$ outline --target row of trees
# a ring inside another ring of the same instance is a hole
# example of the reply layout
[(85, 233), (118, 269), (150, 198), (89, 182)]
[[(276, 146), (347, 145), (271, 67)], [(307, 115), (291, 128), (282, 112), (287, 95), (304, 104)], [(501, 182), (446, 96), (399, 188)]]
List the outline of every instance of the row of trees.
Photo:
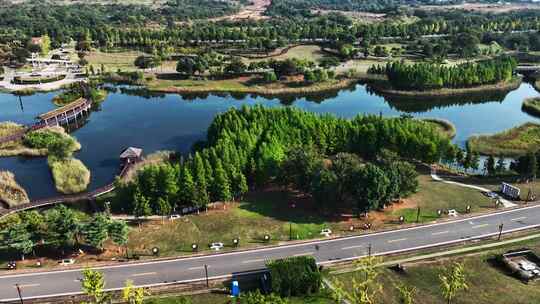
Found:
[(399, 160), (394, 153), (385, 153), (374, 162), (364, 164), (356, 154), (340, 153), (327, 160), (313, 149), (306, 148), (291, 151), (281, 165), (280, 175), (278, 179), (285, 186), (292, 186), (312, 195), (320, 207), (336, 210), (345, 206), (354, 205), (359, 212), (366, 212), (373, 209), (382, 208), (392, 201), (409, 195), (417, 191), (418, 183), (416, 170), (411, 164)]
[(3, 227), (1, 235), (1, 244), (22, 254), (22, 259), (24, 259), (24, 255), (32, 253), (36, 247), (43, 246), (63, 251), (77, 245), (85, 244), (101, 250), (105, 241), (110, 238), (117, 245), (122, 246), (127, 243), (129, 229), (126, 223), (122, 221), (111, 220), (106, 214), (99, 213), (95, 215), (87, 221), (81, 220), (77, 214), (72, 210), (62, 205), (56, 207), (41, 213), (34, 211), (23, 212), (15, 216), (11, 217), (9, 222)]
[(493, 84), (512, 79), (517, 63), (515, 59), (510, 57), (502, 57), (493, 59), (470, 63), (466, 63), (453, 66), (446, 66), (438, 64), (426, 63), (408, 64), (403, 61), (399, 61), (388, 63), (384, 66), (373, 65), (368, 71), (369, 73), (386, 75), (389, 81), (394, 88), (406, 90), (424, 90), (446, 88), (462, 88), (488, 84)]
[[(120, 188), (119, 202), (134, 202), (128, 209), (141, 217), (152, 213), (165, 214), (171, 209), (187, 206), (204, 206), (211, 201), (228, 201), (242, 196), (250, 187), (267, 185), (282, 176), (300, 172), (289, 169), (287, 160), (293, 161), (294, 151), (312, 149), (320, 155), (332, 156), (342, 152), (355, 154), (369, 162), (375, 162), (384, 150), (393, 151), (395, 157), (433, 162), (443, 158), (453, 157), (455, 149), (451, 142), (431, 126), (423, 122), (406, 118), (384, 118), (377, 116), (359, 116), (351, 120), (342, 119), (327, 115), (322, 116), (291, 108), (275, 109), (257, 106), (230, 110), (217, 116), (208, 129), (206, 142), (199, 143), (194, 148), (194, 153), (179, 162), (147, 167), (140, 171), (135, 181)], [(384, 166), (366, 166), (366, 172), (374, 175), (372, 183), (384, 182), (378, 187), (386, 189), (385, 184), (396, 186), (398, 177), (383, 168), (396, 166), (394, 162)], [(409, 190), (388, 191), (389, 199)], [(400, 162), (397, 169), (406, 173), (402, 177), (412, 172)], [(362, 167), (355, 156), (345, 155), (357, 167)], [(368, 208), (379, 207), (379, 203), (370, 203)], [(309, 183), (294, 182), (300, 187)], [(306, 179), (316, 180), (313, 176), (305, 175)], [(339, 187), (345, 187), (344, 181), (339, 181)], [(321, 187), (327, 184), (320, 182)], [(363, 184), (367, 189), (369, 184)]]

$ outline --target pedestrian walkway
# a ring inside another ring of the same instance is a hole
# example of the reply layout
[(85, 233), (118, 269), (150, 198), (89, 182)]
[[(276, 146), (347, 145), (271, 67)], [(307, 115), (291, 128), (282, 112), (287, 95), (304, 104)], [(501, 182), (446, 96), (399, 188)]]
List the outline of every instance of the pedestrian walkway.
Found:
[[(431, 176), (433, 180), (462, 187), (478, 190), (484, 192), (492, 192), (492, 190), (474, 185), (471, 185), (453, 181), (449, 181), (442, 178), (438, 176), (434, 170), (432, 170)], [(503, 198), (499, 197), (499, 201), (503, 204), (504, 208), (509, 208), (517, 206), (517, 204), (511, 202)]]

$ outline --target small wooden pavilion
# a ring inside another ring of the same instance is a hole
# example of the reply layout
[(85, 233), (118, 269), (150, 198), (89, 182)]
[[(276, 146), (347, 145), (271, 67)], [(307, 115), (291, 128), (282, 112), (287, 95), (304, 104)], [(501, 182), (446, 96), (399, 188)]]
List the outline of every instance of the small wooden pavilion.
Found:
[(139, 148), (133, 147), (128, 147), (120, 154), (120, 158), (123, 162), (124, 165), (128, 165), (140, 161), (142, 157), (142, 154), (143, 150)]

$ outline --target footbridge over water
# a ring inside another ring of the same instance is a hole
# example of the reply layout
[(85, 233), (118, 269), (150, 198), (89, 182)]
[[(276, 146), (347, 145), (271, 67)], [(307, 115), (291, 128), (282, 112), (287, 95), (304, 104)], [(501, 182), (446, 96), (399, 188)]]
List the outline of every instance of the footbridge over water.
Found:
[(42, 114), (37, 117), (41, 120), (36, 124), (47, 126), (61, 125), (68, 124), (71, 120), (76, 120), (79, 115), (82, 116), (86, 114), (90, 111), (92, 104), (92, 100), (84, 98), (80, 98), (64, 106)]

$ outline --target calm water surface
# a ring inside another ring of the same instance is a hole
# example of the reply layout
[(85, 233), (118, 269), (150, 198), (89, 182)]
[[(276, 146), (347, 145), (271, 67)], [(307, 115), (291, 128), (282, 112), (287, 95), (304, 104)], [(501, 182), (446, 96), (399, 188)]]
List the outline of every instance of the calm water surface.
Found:
[[(215, 115), (232, 107), (259, 104), (275, 107), (284, 106), (292, 106), (316, 113), (330, 113), (347, 118), (364, 113), (396, 116), (407, 113), (417, 117), (433, 117), (446, 119), (454, 123), (457, 128), (456, 143), (462, 145), (470, 135), (495, 133), (531, 121), (540, 121), (521, 111), (521, 105), (524, 98), (540, 95), (528, 83), (523, 83), (519, 88), (502, 97), (497, 101), (469, 102), (464, 99), (451, 102), (437, 102), (433, 108), (411, 106), (407, 104), (386, 101), (383, 97), (371, 94), (363, 85), (328, 96), (318, 96), (318, 102), (309, 101), (304, 98), (282, 100), (251, 96), (234, 98), (229, 96), (184, 97), (172, 94), (159, 97), (144, 98), (120, 93), (111, 93), (98, 110), (91, 113), (84, 125), (71, 132), (82, 143), (82, 149), (75, 156), (83, 161), (92, 173), (91, 190), (110, 182), (120, 166), (118, 156), (125, 147), (134, 146), (143, 148), (146, 154), (159, 150), (174, 150), (187, 152), (193, 143), (205, 137), (206, 130)], [(14, 172), (19, 183), (25, 188), (33, 199), (56, 195), (45, 158), (29, 158), (12, 157), (0, 159), (0, 169)], [(13, 121), (19, 123), (32, 123), (37, 115), (55, 108), (51, 101), (55, 93), (49, 93), (22, 97), (22, 104), (14, 95), (0, 94), (0, 121)]]

